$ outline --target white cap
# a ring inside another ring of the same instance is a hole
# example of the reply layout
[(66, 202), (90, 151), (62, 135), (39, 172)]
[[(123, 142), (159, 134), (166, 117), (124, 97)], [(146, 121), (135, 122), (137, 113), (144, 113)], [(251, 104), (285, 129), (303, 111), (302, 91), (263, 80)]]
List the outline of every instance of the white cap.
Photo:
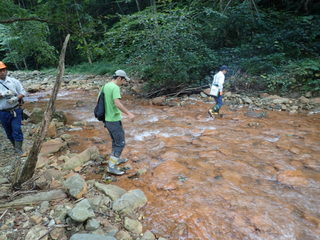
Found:
[(115, 76), (123, 77), (128, 81), (130, 81), (130, 79), (127, 75), (125, 71), (121, 70), (117, 70), (115, 73)]

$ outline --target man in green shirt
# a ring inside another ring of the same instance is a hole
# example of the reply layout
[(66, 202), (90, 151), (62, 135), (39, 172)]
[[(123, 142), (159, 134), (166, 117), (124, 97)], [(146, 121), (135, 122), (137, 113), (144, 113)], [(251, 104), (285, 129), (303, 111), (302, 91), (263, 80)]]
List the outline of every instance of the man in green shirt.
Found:
[(127, 115), (131, 121), (135, 118), (135, 115), (128, 111), (126, 107), (121, 103), (120, 98), (121, 100), (120, 86), (126, 82), (131, 80), (123, 70), (117, 70), (114, 75), (112, 81), (108, 83), (103, 87), (103, 91), (105, 96), (105, 108), (106, 112), (105, 117), (105, 127), (107, 128), (112, 139), (112, 152), (109, 159), (108, 164), (108, 172), (112, 174), (119, 175), (125, 174), (123, 170), (122, 172), (116, 165), (123, 163), (128, 160), (120, 157), (121, 153), (125, 146), (125, 135), (121, 120), (122, 118), (121, 112)]

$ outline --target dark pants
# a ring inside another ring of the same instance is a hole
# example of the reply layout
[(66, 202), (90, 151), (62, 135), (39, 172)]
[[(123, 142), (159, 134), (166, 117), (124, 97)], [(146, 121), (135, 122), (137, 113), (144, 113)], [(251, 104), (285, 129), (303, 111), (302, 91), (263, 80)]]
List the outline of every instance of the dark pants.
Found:
[[(1, 111), (0, 109), (0, 120), (3, 127), (9, 140), (12, 142), (16, 141), (18, 142), (22, 142), (23, 140), (23, 134), (21, 128), (21, 124), (23, 115), (23, 111), (21, 108), (17, 108), (17, 109), (10, 111)], [(16, 115), (15, 117), (13, 111), (17, 114)]]
[(121, 153), (125, 146), (125, 135), (121, 121), (111, 122), (106, 121), (105, 123), (105, 127), (107, 128), (112, 139), (112, 155), (116, 157), (120, 157)]
[(223, 104), (222, 98), (222, 94), (221, 96), (219, 92), (219, 95), (216, 97), (214, 97), (216, 103), (213, 107), (213, 111), (215, 112), (219, 112), (219, 111), (221, 108)]

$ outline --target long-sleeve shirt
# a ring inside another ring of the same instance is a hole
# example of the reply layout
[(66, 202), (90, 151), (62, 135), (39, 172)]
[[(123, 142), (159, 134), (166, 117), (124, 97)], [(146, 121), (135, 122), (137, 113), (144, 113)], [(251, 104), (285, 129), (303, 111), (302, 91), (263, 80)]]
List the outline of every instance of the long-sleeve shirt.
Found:
[(224, 85), (225, 76), (223, 72), (221, 71), (220, 71), (214, 75), (214, 79), (213, 80), (212, 85), (217, 85), (219, 88), (219, 92), (223, 92), (223, 83)]
[[(12, 91), (16, 96), (21, 95), (27, 96), (27, 93), (20, 82), (17, 79), (10, 77), (7, 76), (5, 80), (1, 80), (0, 78), (0, 93), (1, 95), (5, 93), (8, 89)], [(0, 110), (10, 109), (11, 108), (16, 107), (14, 106), (18, 104), (12, 104), (8, 103), (8, 99), (10, 99), (10, 97), (8, 98), (4, 97), (0, 97)], [(3, 84), (7, 87), (5, 87), (1, 84)]]

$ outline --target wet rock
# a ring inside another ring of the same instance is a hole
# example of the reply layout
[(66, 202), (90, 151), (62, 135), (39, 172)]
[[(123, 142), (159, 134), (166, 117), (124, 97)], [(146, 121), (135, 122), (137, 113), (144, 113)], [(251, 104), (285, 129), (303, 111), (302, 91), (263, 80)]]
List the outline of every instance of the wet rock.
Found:
[(142, 232), (142, 224), (138, 221), (137, 220), (126, 217), (125, 216), (124, 225), (125, 229), (132, 233), (137, 234), (143, 233)]
[(75, 198), (78, 199), (80, 199), (87, 191), (87, 185), (85, 181), (80, 174), (75, 174), (67, 179), (64, 183), (64, 185), (67, 189), (70, 195)]
[(98, 190), (102, 192), (107, 196), (109, 197), (114, 201), (118, 199), (124, 194), (127, 192), (123, 189), (115, 185), (109, 184), (108, 185), (104, 184), (102, 184), (97, 182), (96, 181), (95, 186)]
[(73, 220), (77, 222), (83, 222), (87, 220), (87, 219), (95, 216), (95, 215), (88, 200), (86, 199), (84, 199), (75, 205), (75, 206), (72, 210), (68, 212), (68, 214), (71, 218)]
[(259, 112), (259, 113), (257, 112), (249, 111), (245, 113), (246, 116), (254, 118), (266, 118), (267, 116), (267, 112)]
[(125, 215), (129, 215), (139, 208), (143, 207), (147, 202), (147, 199), (145, 195), (140, 189), (135, 189), (137, 190), (131, 190), (124, 194), (118, 199), (113, 203), (113, 210), (114, 210), (121, 213)]

